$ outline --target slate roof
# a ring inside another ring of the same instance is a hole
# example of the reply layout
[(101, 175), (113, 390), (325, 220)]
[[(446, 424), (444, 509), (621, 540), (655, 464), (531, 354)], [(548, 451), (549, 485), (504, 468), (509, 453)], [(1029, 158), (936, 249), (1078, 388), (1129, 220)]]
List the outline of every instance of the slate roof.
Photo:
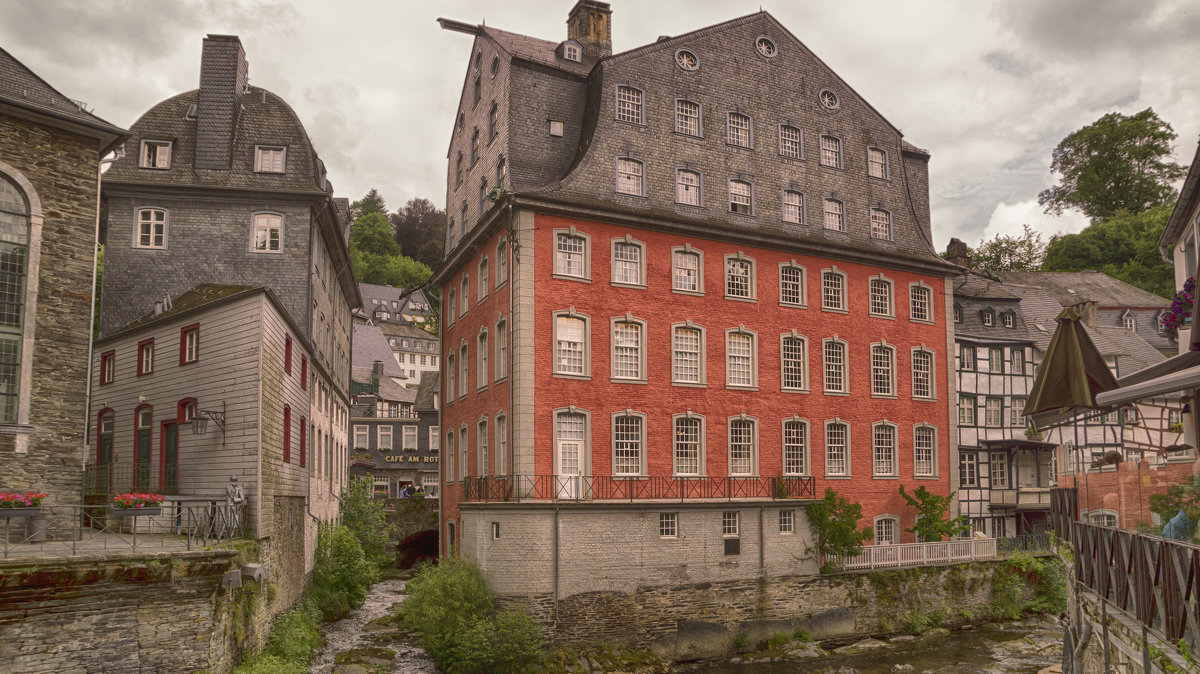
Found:
[(395, 337), (400, 338), (420, 339), (438, 341), (438, 336), (407, 322), (395, 322), (387, 321), (378, 323), (377, 327), (389, 338)]
[(420, 383), (418, 387), (414, 408), (414, 410), (419, 412), (428, 411), (437, 411), (435, 394), (440, 393), (440, 372), (436, 371), (425, 371), (421, 373)]
[(384, 373), (388, 377), (403, 379), (407, 378), (405, 371), (397, 362), (382, 331), (376, 326), (356, 322), (353, 326), (351, 363), (354, 369), (365, 368), (369, 373), (377, 360), (383, 363)]
[[(241, 108), (232, 142), (231, 165), (228, 170), (195, 169), (197, 135), (196, 120), (186, 118), (189, 109), (198, 102), (199, 89), (176, 95), (155, 105), (131, 126), (133, 137), (126, 142), (124, 156), (114, 162), (103, 178), (107, 184), (180, 185), (299, 193), (320, 196), (333, 191), (325, 177), (325, 169), (297, 115), (282, 98), (264, 89), (251, 86), (241, 98)], [(141, 140), (171, 140), (173, 144), (169, 169), (164, 170), (139, 168)], [(285, 173), (278, 174), (254, 172), (255, 145), (286, 145)]]
[(557, 50), (561, 42), (555, 42), (506, 31), (487, 26), (479, 26), (479, 32), (493, 39), (495, 43), (511, 56), (550, 67), (585, 78), (600, 59), (584, 50), (581, 63), (558, 57)]
[(87, 111), (82, 104), (66, 97), (5, 50), (0, 47), (0, 103), (5, 103), (81, 125), (100, 132), (110, 143), (127, 136), (128, 132)]
[(1041, 287), (1062, 306), (1070, 306), (1086, 301), (1094, 301), (1101, 307), (1165, 308), (1170, 306), (1171, 301), (1097, 271), (1065, 272), (1020, 272), (1010, 271), (997, 274), (1007, 283), (1011, 283)]
[[(383, 310), (383, 303), (387, 304), (386, 310), (390, 313), (404, 313), (426, 315), (430, 312), (423, 307), (430, 305), (428, 299), (420, 288), (410, 291), (406, 288), (375, 284), (359, 283), (359, 291), (363, 298), (365, 311), (372, 316), (378, 310)], [(404, 303), (399, 309), (391, 307), (391, 301), (400, 302), (403, 298)], [(373, 304), (372, 299), (380, 299), (380, 305)], [(422, 305), (419, 309), (416, 305)]]
[(251, 291), (266, 290), (258, 286), (213, 284), (202, 284), (176, 297), (171, 299), (171, 309), (158, 314), (150, 312), (107, 336), (106, 340), (160, 321), (168, 320), (191, 310)]
[(1118, 369), (1117, 376), (1127, 375), (1163, 361), (1166, 357), (1146, 340), (1137, 334), (1120, 327), (1101, 327), (1097, 329), (1109, 344), (1113, 355), (1118, 355)]

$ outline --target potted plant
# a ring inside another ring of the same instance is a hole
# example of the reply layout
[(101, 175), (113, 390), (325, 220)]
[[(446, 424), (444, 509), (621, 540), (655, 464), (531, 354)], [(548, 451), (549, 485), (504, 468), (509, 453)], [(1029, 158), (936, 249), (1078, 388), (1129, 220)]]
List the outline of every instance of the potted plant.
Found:
[(1160, 330), (1162, 334), (1173, 335), (1177, 334), (1179, 328), (1189, 324), (1194, 299), (1195, 287), (1195, 277), (1189, 277), (1185, 282), (1181, 290), (1177, 292), (1170, 307), (1163, 312), (1160, 321)]
[(8, 518), (17, 517), (40, 517), (42, 513), (41, 502), (47, 495), (46, 493), (32, 492), (19, 493), (7, 492), (0, 492), (0, 517)]
[(117, 517), (140, 516), (153, 516), (161, 514), (161, 505), (165, 499), (161, 494), (131, 492), (127, 493), (114, 494), (111, 514)]

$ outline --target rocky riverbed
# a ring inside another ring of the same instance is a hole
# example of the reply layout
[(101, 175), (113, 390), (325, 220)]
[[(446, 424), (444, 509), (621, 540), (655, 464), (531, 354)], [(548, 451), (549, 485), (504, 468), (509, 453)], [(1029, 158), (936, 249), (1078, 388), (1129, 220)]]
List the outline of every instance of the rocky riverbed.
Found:
[(383, 580), (372, 587), (363, 605), (344, 618), (325, 627), (323, 633), (327, 643), (315, 656), (309, 674), (437, 674), (438, 670), (429, 656), (420, 648), (417, 636), (402, 627), (394, 618), (398, 606), (404, 599), (405, 580)]

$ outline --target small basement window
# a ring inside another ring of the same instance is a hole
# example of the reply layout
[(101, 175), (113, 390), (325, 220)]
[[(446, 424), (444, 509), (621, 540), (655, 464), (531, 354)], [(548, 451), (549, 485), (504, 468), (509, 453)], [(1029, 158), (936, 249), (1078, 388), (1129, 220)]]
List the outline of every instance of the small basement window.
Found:
[(549, 135), (556, 137), (562, 137), (564, 134), (564, 122), (557, 120), (549, 120)]

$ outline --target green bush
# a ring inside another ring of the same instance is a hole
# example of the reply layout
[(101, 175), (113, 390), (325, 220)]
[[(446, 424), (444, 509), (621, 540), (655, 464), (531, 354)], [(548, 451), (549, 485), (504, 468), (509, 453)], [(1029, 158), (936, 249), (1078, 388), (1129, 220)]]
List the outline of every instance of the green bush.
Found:
[(542, 639), (540, 630), (526, 611), (510, 609), (491, 617), (476, 618), (455, 640), (453, 651), (453, 671), (467, 673), (491, 673), (506, 674), (525, 671), (539, 656)]
[(320, 607), (321, 619), (326, 620), (340, 618), (365, 600), (368, 588), (378, 579), (378, 569), (365, 556), (358, 540), (349, 528), (343, 526), (334, 528), (322, 528), (318, 536), (318, 544), (315, 556), (313, 585), (310, 589), (310, 595), (315, 605)]
[(853, 503), (840, 496), (831, 488), (827, 488), (823, 499), (811, 504), (806, 509), (813, 538), (816, 542), (816, 551), (822, 563), (821, 572), (826, 573), (838, 570), (834, 564), (827, 559), (834, 556), (843, 558), (854, 557), (861, 553), (863, 543), (872, 538), (872, 529), (865, 527), (859, 530), (856, 525), (862, 516), (861, 504)]
[(234, 674), (306, 674), (309, 670), (308, 665), (265, 653), (243, 662), (234, 670)]
[(395, 526), (389, 520), (385, 511), (383, 502), (374, 498), (373, 483), (365, 479), (352, 479), (343, 494), (342, 512), (344, 525), (356, 536), (365, 556), (376, 566), (382, 568), (393, 565), (395, 561), (395, 544), (392, 539)]

